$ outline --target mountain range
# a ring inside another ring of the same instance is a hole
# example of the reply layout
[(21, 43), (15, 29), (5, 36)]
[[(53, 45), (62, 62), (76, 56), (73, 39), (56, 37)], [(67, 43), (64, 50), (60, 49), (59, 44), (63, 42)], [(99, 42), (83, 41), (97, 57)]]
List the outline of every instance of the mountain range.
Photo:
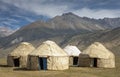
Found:
[(40, 20), (33, 22), (25, 26), (23, 26), (18, 30), (12, 34), (8, 36), (0, 38), (0, 47), (6, 49), (20, 43), (21, 42), (25, 41), (30, 42), (36, 47), (42, 42), (46, 40), (52, 40), (56, 42), (62, 47), (66, 46), (68, 44), (76, 45), (77, 46), (82, 50), (86, 48), (87, 46), (96, 41), (98, 41), (104, 44), (107, 48), (111, 50), (115, 50), (116, 51), (112, 51), (116, 54), (120, 54), (119, 50), (120, 46), (120, 26), (120, 18), (111, 18), (97, 19), (93, 19), (85, 17), (80, 17), (70, 12), (68, 13), (66, 13), (60, 16), (57, 16), (53, 18), (46, 21)]
[[(75, 29), (79, 29), (83, 30), (84, 29), (90, 31), (94, 30), (98, 30), (100, 29), (102, 30), (110, 28), (109, 29), (113, 28), (112, 29), (120, 26), (119, 23), (120, 25), (120, 18), (112, 18), (96, 19), (84, 17), (80, 17), (70, 12), (69, 13), (65, 13), (61, 16), (57, 16), (53, 18), (50, 18), (46, 16), (34, 14), (34, 13), (23, 9), (11, 4), (7, 3), (3, 1), (0, 1), (0, 27), (4, 27), (5, 29), (5, 27), (10, 30), (14, 30), (13, 31), (12, 33), (16, 31), (18, 29), (26, 25), (29, 25), (31, 23), (39, 23), (40, 20), (41, 22), (41, 20), (46, 22), (47, 20), (47, 24), (52, 26), (49, 27), (57, 29), (58, 27), (58, 29), (62, 29), (66, 28), (71, 29), (74, 31), (79, 31)], [(4, 37), (5, 36), (7, 35), (7, 36), (11, 34), (11, 33), (6, 34), (6, 32), (4, 36), (4, 33), (2, 31), (0, 34), (0, 36)], [(1, 28), (0, 30), (1, 31)]]

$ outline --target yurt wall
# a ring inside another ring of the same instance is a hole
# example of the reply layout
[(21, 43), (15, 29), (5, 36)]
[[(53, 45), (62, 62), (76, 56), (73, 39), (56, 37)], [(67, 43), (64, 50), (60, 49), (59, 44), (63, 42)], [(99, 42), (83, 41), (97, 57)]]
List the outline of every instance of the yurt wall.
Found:
[(91, 67), (95, 67), (110, 68), (114, 68), (115, 66), (115, 57), (113, 53), (106, 48), (100, 43), (98, 42), (96, 42), (92, 44), (79, 55), (79, 66)]
[(8, 54), (7, 58), (7, 62), (8, 66), (19, 67), (26, 68), (27, 66), (27, 60), (28, 54), (34, 50), (35, 48), (32, 46), (33, 45), (27, 42), (23, 42), (19, 44), (12, 52)]
[(35, 70), (61, 70), (68, 69), (69, 67), (69, 55), (68, 57), (67, 53), (65, 53), (63, 49), (58, 46), (55, 42), (51, 41), (46, 41), (42, 43), (39, 47), (29, 54), (28, 60), (29, 58), (28, 62), (29, 60), (28, 65), (28, 69)]

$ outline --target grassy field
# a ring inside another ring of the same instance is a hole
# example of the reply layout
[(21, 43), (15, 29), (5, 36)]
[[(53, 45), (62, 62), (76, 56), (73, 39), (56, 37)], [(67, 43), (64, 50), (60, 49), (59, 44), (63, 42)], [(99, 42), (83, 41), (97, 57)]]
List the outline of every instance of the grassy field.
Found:
[(4, 58), (0, 58), (0, 77), (120, 77), (120, 57), (116, 57), (116, 68), (112, 69), (96, 68), (90, 68), (86, 67), (88, 68), (78, 67), (70, 67), (70, 69), (62, 71), (33, 71), (23, 70), (21, 69), (17, 70), (17, 68), (7, 67), (6, 64), (6, 59)]

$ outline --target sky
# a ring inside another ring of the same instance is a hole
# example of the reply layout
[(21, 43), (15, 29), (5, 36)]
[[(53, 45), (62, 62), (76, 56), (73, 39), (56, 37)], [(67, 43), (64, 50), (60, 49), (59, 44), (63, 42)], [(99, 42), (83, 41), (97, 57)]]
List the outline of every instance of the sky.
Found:
[[(83, 16), (92, 18), (96, 18), (96, 19), (100, 18), (109, 17), (109, 18), (120, 17), (120, 0), (0, 0), (2, 1), (9, 4), (13, 5), (17, 7), (33, 13), (37, 15), (41, 15), (46, 16), (51, 18), (57, 15), (62, 15), (63, 13), (72, 12), (77, 15), (83, 17)], [(5, 9), (4, 6), (3, 9)]]
[(54, 17), (59, 15), (59, 16), (65, 13), (71, 12), (81, 17), (87, 17), (96, 19), (109, 18), (113, 18), (120, 17), (120, 0), (0, 0), (0, 27), (7, 27), (14, 30), (21, 28), (23, 26), (27, 25), (31, 23), (39, 20), (43, 20), (45, 21), (50, 19)]

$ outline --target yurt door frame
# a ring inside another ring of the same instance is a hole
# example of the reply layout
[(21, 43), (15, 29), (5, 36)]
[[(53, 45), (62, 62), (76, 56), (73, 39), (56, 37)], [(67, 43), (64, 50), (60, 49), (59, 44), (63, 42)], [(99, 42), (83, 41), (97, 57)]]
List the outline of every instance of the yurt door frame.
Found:
[(15, 58), (13, 59), (14, 65), (15, 67), (19, 67), (20, 65), (20, 58)]
[(94, 58), (94, 62), (93, 66), (96, 67), (97, 67), (97, 58)]
[(40, 70), (47, 70), (47, 58), (45, 57), (38, 57), (39, 69)]
[(99, 59), (95, 58), (92, 58), (91, 61), (91, 66), (93, 67), (97, 67), (97, 60)]
[(78, 57), (73, 57), (73, 65), (77, 65), (78, 63)]

